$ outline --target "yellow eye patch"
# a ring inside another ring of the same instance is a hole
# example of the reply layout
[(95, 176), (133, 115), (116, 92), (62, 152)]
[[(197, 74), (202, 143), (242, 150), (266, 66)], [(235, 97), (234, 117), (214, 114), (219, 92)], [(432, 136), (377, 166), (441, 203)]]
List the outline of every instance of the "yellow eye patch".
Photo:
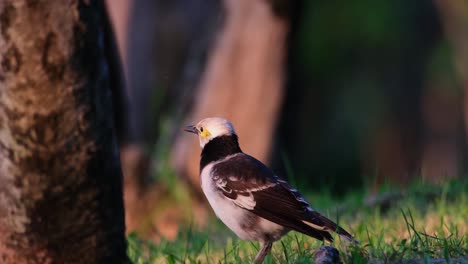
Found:
[(201, 128), (199, 129), (200, 131), (200, 136), (204, 138), (211, 136), (210, 132), (205, 128)]

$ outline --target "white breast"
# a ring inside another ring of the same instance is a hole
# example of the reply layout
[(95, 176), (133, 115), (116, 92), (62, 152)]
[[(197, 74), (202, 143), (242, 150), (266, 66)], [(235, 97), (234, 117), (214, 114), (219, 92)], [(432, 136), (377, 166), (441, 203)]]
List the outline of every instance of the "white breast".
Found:
[(212, 168), (214, 164), (207, 165), (202, 171), (201, 174), (202, 189), (209, 203), (213, 209), (217, 217), (229, 228), (238, 236), (242, 239), (247, 240), (251, 240), (252, 238), (249, 233), (244, 231), (240, 224), (246, 213), (251, 213), (234, 204), (231, 200), (227, 199), (223, 194), (216, 190), (217, 189), (211, 175)]

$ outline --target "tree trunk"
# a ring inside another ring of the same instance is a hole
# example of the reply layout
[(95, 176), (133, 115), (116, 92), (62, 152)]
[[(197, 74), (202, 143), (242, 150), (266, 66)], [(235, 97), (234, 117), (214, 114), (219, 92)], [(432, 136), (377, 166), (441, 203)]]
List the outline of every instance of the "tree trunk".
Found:
[(120, 263), (127, 262), (126, 254), (124, 216), (121, 185), (121, 172), (113, 120), (111, 89), (116, 78), (109, 52), (109, 29), (102, 1), (82, 0), (59, 1), (1, 0), (0, 5), (0, 233), (0, 263)]
[[(450, 43), (453, 49), (454, 58), (456, 65), (456, 67), (464, 88), (465, 98), (465, 102), (468, 101), (468, 34), (467, 30), (468, 22), (468, 3), (463, 0), (435, 0), (435, 3), (438, 8), (441, 18), (442, 23), (446, 36)], [(468, 103), (465, 103), (465, 131), (468, 131)]]
[(114, 30), (117, 44), (122, 63), (124, 74), (128, 75), (127, 61), (128, 33), (128, 29), (130, 14), (132, 13), (132, 9), (134, 0), (106, 0), (106, 5)]
[(464, 144), (462, 144), (462, 154), (461, 162), (465, 167), (460, 169), (466, 173), (467, 168), (466, 161), (467, 150), (466, 141), (468, 137), (468, 33), (467, 29), (468, 25), (468, 2), (464, 0), (434, 0), (439, 12), (444, 32), (452, 48), (453, 59), (455, 63), (456, 70), (462, 87), (462, 109), (464, 129)]
[[(188, 125), (197, 122), (203, 118), (217, 116), (226, 118), (233, 123), (239, 136), (241, 145), (244, 151), (265, 162), (269, 161), (269, 154), (282, 100), (284, 81), (284, 70), (286, 54), (286, 46), (289, 24), (288, 19), (277, 12), (284, 12), (287, 5), (281, 1), (224, 0), (226, 19), (219, 33), (217, 41), (211, 54), (194, 103), (192, 111), (186, 120)], [(176, 141), (172, 157), (173, 164), (179, 173), (187, 175), (189, 180), (194, 186), (198, 186), (200, 149), (197, 140), (182, 133)]]

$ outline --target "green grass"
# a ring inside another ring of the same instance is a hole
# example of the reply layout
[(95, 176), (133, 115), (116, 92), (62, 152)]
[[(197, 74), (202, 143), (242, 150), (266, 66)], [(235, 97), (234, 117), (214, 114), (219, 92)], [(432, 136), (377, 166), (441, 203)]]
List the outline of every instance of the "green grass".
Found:
[[(381, 193), (394, 193), (393, 198), (383, 203), (369, 204), (364, 201), (369, 195), (364, 192), (351, 193), (338, 202), (328, 193), (305, 195), (315, 208), (335, 221), (353, 234), (361, 243), (357, 245), (348, 243), (335, 236), (334, 246), (339, 249), (342, 260), (346, 263), (386, 263), (396, 261), (408, 261), (418, 259), (427, 264), (430, 259), (443, 259), (450, 263), (453, 259), (468, 262), (468, 182), (452, 182), (441, 187), (437, 187), (420, 184), (412, 186), (405, 191), (397, 192), (389, 187), (383, 189)], [(163, 240), (157, 244), (139, 239), (134, 233), (128, 237), (128, 252), (131, 259), (136, 263), (250, 263), (258, 250), (258, 244), (237, 239), (235, 235), (225, 228), (219, 220), (213, 218), (203, 230), (197, 230), (188, 225), (182, 228), (175, 241)], [(267, 257), (265, 263), (313, 263), (313, 251), (324, 244), (297, 232), (290, 232), (287, 236), (274, 244), (272, 254)]]

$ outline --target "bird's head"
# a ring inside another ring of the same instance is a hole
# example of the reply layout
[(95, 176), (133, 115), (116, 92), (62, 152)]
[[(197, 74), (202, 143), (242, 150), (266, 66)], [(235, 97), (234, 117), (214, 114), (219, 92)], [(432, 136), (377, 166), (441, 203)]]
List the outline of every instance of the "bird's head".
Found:
[(211, 118), (206, 118), (202, 120), (195, 125), (187, 126), (184, 130), (188, 132), (194, 133), (198, 135), (201, 148), (202, 148), (211, 140), (217, 137), (234, 135), (236, 134), (233, 126), (230, 122), (225, 119), (217, 117)]

